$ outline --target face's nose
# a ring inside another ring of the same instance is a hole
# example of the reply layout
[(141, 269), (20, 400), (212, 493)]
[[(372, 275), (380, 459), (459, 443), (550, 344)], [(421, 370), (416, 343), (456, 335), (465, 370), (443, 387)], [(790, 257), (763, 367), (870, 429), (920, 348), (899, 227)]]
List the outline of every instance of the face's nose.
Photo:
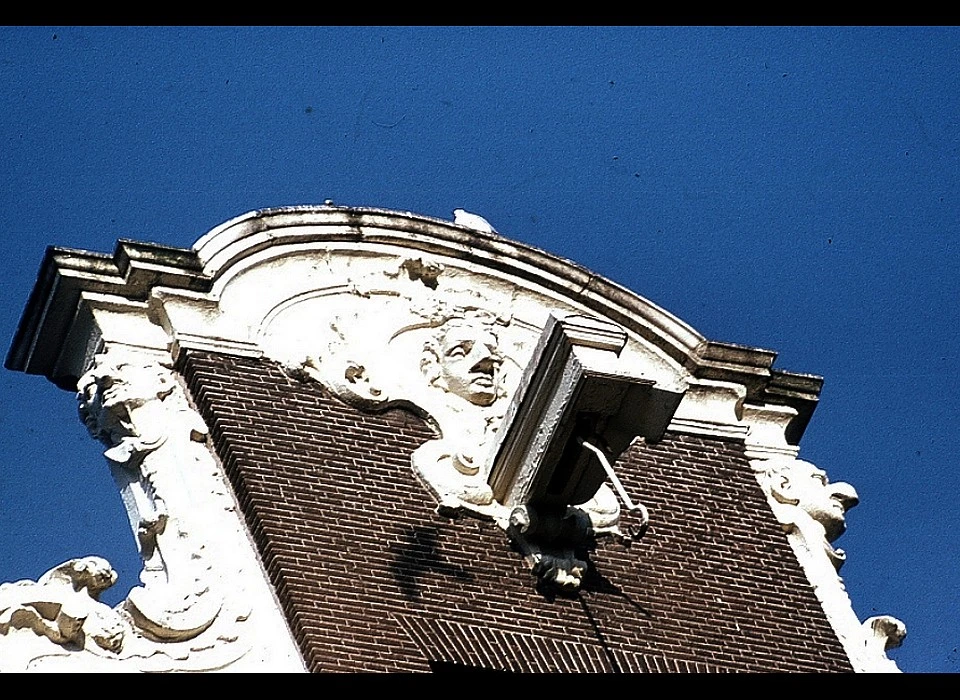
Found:
[(492, 374), (496, 365), (495, 358), (489, 355), (486, 355), (478, 360), (471, 368), (471, 372), (479, 372), (488, 374)]
[(848, 483), (842, 482), (838, 482), (829, 484), (831, 492), (831, 497), (841, 503), (846, 511), (852, 508), (859, 503), (859, 497), (854, 487)]

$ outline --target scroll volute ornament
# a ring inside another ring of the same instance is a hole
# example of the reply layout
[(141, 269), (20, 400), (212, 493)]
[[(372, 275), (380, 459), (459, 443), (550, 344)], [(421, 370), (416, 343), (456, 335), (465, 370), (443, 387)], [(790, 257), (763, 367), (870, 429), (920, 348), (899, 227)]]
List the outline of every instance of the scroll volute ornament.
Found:
[(189, 452), (188, 444), (206, 439), (206, 428), (196, 413), (190, 408), (172, 370), (163, 364), (112, 358), (104, 354), (78, 382), (79, 412), (90, 433), (107, 445), (106, 456), (127, 493), (126, 503), (131, 507), (144, 567), (141, 577), (143, 585), (133, 589), (123, 604), (142, 633), (159, 641), (182, 641), (197, 636), (213, 623), (224, 602), (213, 581), (204, 547), (190, 523), (190, 498), (175, 472)]

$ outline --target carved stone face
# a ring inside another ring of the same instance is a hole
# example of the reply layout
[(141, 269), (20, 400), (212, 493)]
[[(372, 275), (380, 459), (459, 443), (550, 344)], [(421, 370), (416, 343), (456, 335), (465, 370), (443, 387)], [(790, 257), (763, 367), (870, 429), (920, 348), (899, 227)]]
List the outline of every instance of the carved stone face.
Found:
[(447, 323), (437, 341), (429, 349), (436, 356), (435, 383), (450, 392), (478, 406), (488, 406), (495, 402), (498, 395), (502, 357), (497, 350), (498, 339), (491, 329), (483, 324), (464, 321)]
[(97, 385), (101, 399), (101, 405), (106, 408), (122, 405), (136, 406), (145, 403), (147, 397), (139, 396), (131, 390), (131, 384), (118, 374), (98, 377)]
[(121, 406), (129, 408), (140, 406), (151, 400), (162, 397), (169, 392), (169, 380), (154, 368), (123, 363), (118, 365), (108, 365), (90, 372), (81, 381), (81, 392), (88, 404), (98, 403), (102, 409), (111, 409)]
[(824, 471), (805, 461), (797, 460), (783, 474), (784, 484), (780, 492), (796, 502), (796, 505), (824, 527), (826, 539), (831, 542), (840, 536), (845, 531), (845, 512), (860, 502), (854, 487), (844, 482), (830, 483)]
[(112, 586), (119, 576), (106, 559), (91, 556), (76, 560), (73, 564), (75, 585), (86, 587), (91, 597), (97, 599), (100, 594)]

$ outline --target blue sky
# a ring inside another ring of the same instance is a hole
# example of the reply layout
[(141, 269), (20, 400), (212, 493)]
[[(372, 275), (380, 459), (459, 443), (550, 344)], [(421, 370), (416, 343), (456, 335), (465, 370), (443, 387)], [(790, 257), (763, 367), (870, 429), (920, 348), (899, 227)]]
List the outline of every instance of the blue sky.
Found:
[[(909, 637), (892, 655), (907, 672), (960, 671), (960, 585), (956, 442), (959, 417), (960, 200), (960, 29), (944, 27), (633, 28), (619, 27), (191, 28), (1, 27), (0, 32), (0, 142), (3, 150), (0, 225), (3, 265), (0, 334), (11, 340), (48, 244), (110, 253), (119, 237), (189, 248), (206, 231), (236, 215), (262, 207), (323, 203), (391, 208), (448, 219), (456, 206), (483, 214), (504, 235), (574, 260), (656, 302), (710, 338), (778, 351), (777, 368), (825, 376), (821, 402), (801, 444), (801, 456), (857, 488), (862, 503), (848, 514), (848, 532), (837, 542), (849, 555), (842, 574), (859, 617), (891, 613), (906, 622)], [(42, 378), (3, 370), (0, 382), (0, 582), (35, 577), (64, 560), (86, 554), (104, 554), (121, 572), (111, 603), (136, 584), (138, 564), (133, 540), (98, 445), (84, 432), (73, 397)]]

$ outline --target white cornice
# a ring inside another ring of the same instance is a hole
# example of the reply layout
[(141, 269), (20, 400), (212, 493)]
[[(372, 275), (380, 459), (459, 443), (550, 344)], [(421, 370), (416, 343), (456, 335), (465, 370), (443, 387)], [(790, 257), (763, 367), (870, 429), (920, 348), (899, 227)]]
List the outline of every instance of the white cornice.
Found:
[[(239, 347), (256, 339), (236, 329), (201, 330), (171, 327), (160, 307), (167, 305), (200, 312), (200, 306), (215, 307), (221, 293), (239, 273), (265, 260), (302, 255), (305, 250), (364, 250), (376, 255), (390, 250), (456, 260), (470, 268), (540, 290), (554, 298), (569, 300), (578, 310), (609, 318), (679, 368), (678, 374), (697, 379), (744, 386), (748, 403), (790, 406), (798, 411), (787, 431), (790, 443), (796, 445), (818, 401), (820, 378), (772, 369), (775, 352), (708, 340), (689, 325), (648, 300), (572, 262), (490, 232), (479, 231), (444, 220), (403, 212), (372, 208), (311, 205), (256, 210), (230, 220), (203, 235), (190, 250), (120, 240), (113, 255), (55, 248), (50, 248), (7, 359), (7, 368), (42, 374), (66, 388), (76, 380), (77, 367), (59, 361), (78, 315), (81, 292), (94, 292), (132, 301), (151, 301), (151, 320), (163, 326), (171, 345), (183, 346), (183, 338), (209, 334), (214, 346)], [(694, 432), (703, 428), (694, 417), (677, 422)], [(194, 300), (188, 304), (173, 301), (177, 297)]]

